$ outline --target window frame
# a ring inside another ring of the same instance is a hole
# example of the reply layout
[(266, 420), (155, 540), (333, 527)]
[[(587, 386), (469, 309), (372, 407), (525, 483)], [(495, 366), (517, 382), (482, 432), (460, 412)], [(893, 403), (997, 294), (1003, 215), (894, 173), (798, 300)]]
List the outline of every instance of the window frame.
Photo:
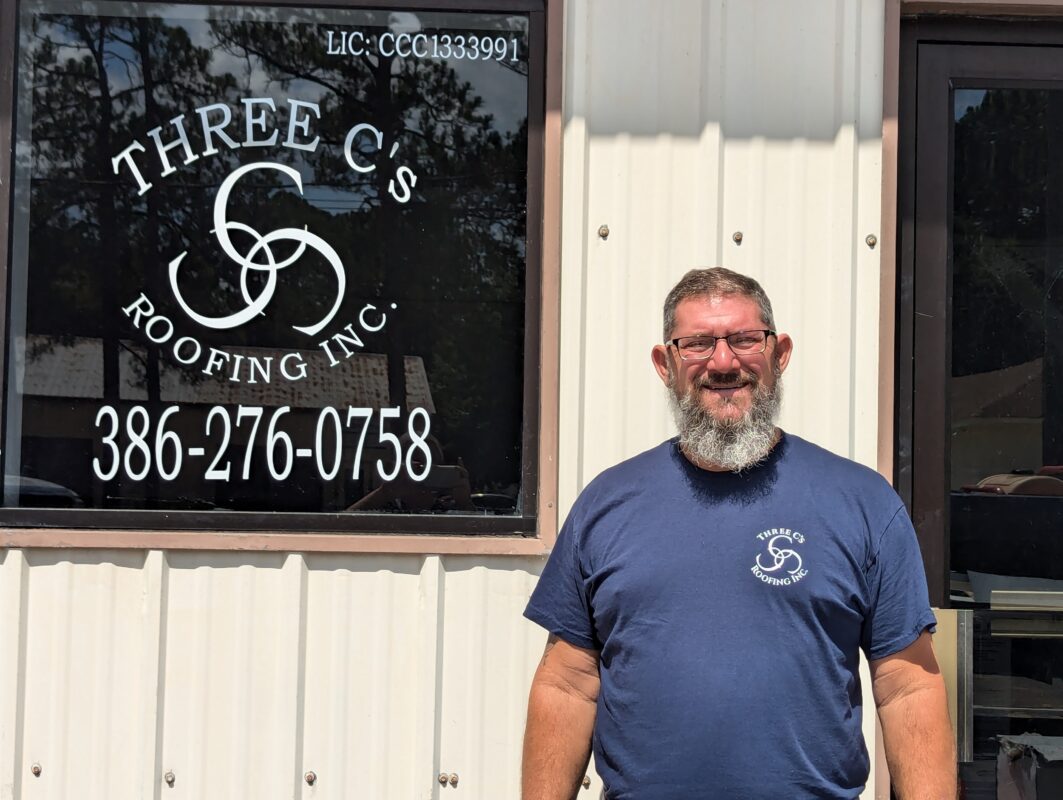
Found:
[[(0, 508), (0, 547), (65, 547), (228, 550), (285, 550), (341, 552), (540, 554), (548, 551), (556, 538), (560, 220), (561, 3), (548, 0), (434, 0), (357, 2), (288, 0), (281, 5), (390, 8), (415, 11), (518, 11), (531, 16), (530, 35), (527, 206), (527, 262), (525, 298), (523, 413), (521, 474), (523, 501), (520, 515), (490, 516), (264, 512), (226, 512), (224, 520), (215, 512), (155, 511), (149, 510)], [(18, 0), (0, 0), (0, 106), (7, 113), (0, 123), (0, 186), (0, 217), (6, 226), (0, 239), (0, 324), (6, 333), (0, 360), (6, 386), (0, 409), (6, 404), (8, 268), (11, 255), (14, 142)], [(261, 5), (253, 0), (219, 0), (227, 5)]]

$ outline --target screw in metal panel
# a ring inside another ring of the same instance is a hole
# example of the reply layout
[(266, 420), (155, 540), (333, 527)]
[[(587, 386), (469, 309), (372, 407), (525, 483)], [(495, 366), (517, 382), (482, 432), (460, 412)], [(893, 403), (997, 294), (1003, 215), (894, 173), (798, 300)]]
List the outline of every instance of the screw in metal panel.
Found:
[(166, 784), (172, 788), (175, 783), (175, 775), (172, 770), (168, 770), (163, 777)]
[(438, 781), (441, 785), (446, 786), (449, 780), (448, 775), (444, 773), (440, 773), (438, 777)]
[(599, 237), (603, 240), (607, 239), (610, 233), (609, 226), (604, 224), (599, 227), (598, 232)]
[(584, 789), (589, 789), (591, 784), (591, 780), (589, 776), (585, 775), (582, 781), (582, 785)]
[(865, 239), (866, 244), (869, 248), (874, 249), (877, 244), (877, 238), (874, 234), (869, 234)]
[(38, 763), (34, 763), (31, 767), (31, 772), (35, 777), (39, 777), (42, 772), (42, 766)]
[(316, 773), (312, 771), (305, 772), (304, 778), (307, 784), (311, 786), (316, 782), (317, 778)]
[(459, 776), (455, 773), (451, 773), (449, 776), (449, 782), (452, 787), (457, 787), (459, 779)]
[(732, 239), (736, 245), (741, 245), (743, 238), (743, 234), (741, 231), (737, 231), (732, 235)]

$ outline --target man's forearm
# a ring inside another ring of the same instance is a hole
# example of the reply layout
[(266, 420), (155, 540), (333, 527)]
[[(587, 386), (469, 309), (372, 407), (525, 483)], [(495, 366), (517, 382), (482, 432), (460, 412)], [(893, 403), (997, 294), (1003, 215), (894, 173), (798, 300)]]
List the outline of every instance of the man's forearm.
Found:
[(949, 723), (944, 685), (938, 675), (923, 686), (890, 699), (879, 708), (887, 760), (892, 784), (899, 800), (954, 800), (957, 794), (955, 754), (952, 729)]
[(594, 700), (551, 683), (537, 676), (530, 693), (527, 724), (524, 741), (522, 775), (522, 800), (569, 800), (577, 796), (589, 758), (596, 708)]

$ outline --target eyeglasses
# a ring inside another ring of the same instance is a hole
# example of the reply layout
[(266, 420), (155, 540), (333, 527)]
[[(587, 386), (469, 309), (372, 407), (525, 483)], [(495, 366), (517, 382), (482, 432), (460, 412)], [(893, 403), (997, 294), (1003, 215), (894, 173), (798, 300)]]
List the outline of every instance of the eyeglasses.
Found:
[(760, 354), (766, 349), (767, 337), (776, 335), (775, 331), (766, 329), (735, 332), (724, 337), (701, 335), (681, 337), (670, 340), (666, 343), (676, 347), (681, 359), (685, 361), (695, 361), (706, 360), (711, 357), (719, 340), (724, 338), (733, 353), (741, 355)]

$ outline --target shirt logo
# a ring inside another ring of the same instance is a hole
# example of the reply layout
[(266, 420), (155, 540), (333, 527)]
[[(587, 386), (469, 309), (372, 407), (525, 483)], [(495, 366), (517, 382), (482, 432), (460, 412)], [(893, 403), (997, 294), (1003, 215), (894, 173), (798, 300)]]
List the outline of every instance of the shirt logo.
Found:
[(805, 538), (801, 533), (785, 528), (773, 528), (757, 534), (757, 539), (763, 543), (764, 550), (758, 554), (751, 570), (754, 576), (766, 584), (776, 586), (789, 586), (803, 579), (808, 573), (803, 564), (803, 559), (797, 548), (805, 542)]

